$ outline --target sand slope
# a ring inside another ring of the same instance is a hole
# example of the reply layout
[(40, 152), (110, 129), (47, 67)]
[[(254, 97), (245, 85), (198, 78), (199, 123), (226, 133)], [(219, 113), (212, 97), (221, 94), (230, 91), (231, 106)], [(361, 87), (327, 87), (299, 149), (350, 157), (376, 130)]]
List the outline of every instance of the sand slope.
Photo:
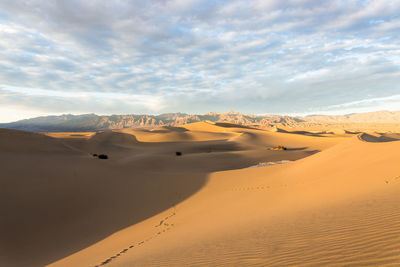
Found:
[[(134, 130), (100, 133), (88, 138), (61, 138), (48, 140), (60, 142), (65, 150), (43, 154), (38, 152), (20, 153), (17, 159), (7, 152), (1, 155), (2, 168), (0, 212), (6, 215), (0, 222), (0, 262), (8, 266), (36, 266), (53, 263), (50, 266), (93, 266), (102, 264), (109, 266), (265, 266), (338, 264), (380, 265), (400, 263), (400, 213), (397, 207), (400, 196), (399, 143), (394, 135), (382, 142), (364, 136), (344, 136), (272, 132), (225, 125), (197, 123), (178, 127), (157, 129), (155, 133)], [(258, 168), (244, 168), (263, 162), (285, 160), (294, 160), (288, 163)], [(101, 152), (110, 154), (110, 160), (104, 161), (92, 157), (90, 153)], [(288, 147), (287, 151), (272, 151), (265, 148), (279, 145)], [(155, 139), (154, 134), (165, 135), (160, 142)], [(191, 136), (181, 140), (175, 133)], [(175, 151), (182, 151), (184, 156), (176, 157)]]
[[(111, 254), (98, 264), (111, 259), (108, 264), (118, 266), (211, 266), (254, 265), (265, 266), (338, 264), (377, 265), (400, 262), (400, 212), (397, 207), (400, 187), (400, 172), (396, 164), (400, 159), (400, 154), (386, 152), (400, 148), (400, 143), (368, 143), (354, 138), (325, 151), (299, 161), (276, 166), (244, 170), (220, 172), (210, 175), (205, 187), (192, 197), (166, 212), (125, 230), (99, 243), (75, 256), (78, 262), (85, 262), (86, 256), (90, 258), (105, 246), (109, 246)], [(60, 265), (74, 263), (74, 256), (59, 262)], [(156, 227), (160, 223), (164, 228)]]

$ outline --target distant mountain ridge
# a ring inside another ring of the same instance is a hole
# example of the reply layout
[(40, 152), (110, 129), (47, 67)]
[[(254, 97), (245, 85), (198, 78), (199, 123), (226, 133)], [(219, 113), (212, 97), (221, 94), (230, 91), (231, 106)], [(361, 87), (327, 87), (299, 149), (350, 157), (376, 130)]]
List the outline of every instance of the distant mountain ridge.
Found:
[(346, 123), (350, 122), (367, 123), (400, 123), (400, 111), (382, 111), (374, 112), (332, 116), (328, 115), (311, 115), (303, 117), (299, 117), (279, 115), (257, 115), (245, 114), (232, 111), (224, 113), (210, 112), (201, 115), (194, 115), (182, 113), (169, 113), (157, 115), (98, 115), (94, 114), (74, 115), (68, 114), (57, 116), (46, 116), (22, 120), (10, 123), (6, 123), (0, 124), (0, 128), (4, 128), (40, 132), (83, 131), (94, 131), (108, 129), (114, 129), (138, 127), (145, 127), (149, 128), (161, 126), (173, 126), (202, 121), (221, 122), (229, 122), (242, 125), (260, 127), (272, 127), (276, 126), (295, 127), (303, 123)]
[(303, 120), (309, 122), (328, 122), (337, 123), (342, 122), (347, 123), (345, 122), (362, 123), (400, 123), (400, 111), (377, 111), (375, 112), (357, 113), (342, 115), (311, 115), (302, 117)]

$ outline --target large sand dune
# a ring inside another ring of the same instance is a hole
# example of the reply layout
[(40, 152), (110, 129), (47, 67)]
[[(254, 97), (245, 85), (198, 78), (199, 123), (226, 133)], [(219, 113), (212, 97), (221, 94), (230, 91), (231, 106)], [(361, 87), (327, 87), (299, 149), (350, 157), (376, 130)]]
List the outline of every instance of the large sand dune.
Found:
[[(398, 206), (400, 199), (399, 139), (397, 134), (330, 134), (303, 132), (274, 132), (236, 126), (228, 123), (216, 124), (202, 122), (174, 127), (164, 127), (152, 130), (129, 129), (81, 135), (62, 133), (42, 135), (18, 131), (0, 130), (1, 193), (0, 248), (0, 266), (97, 266), (272, 266), (369, 265), (400, 264), (400, 213)], [(265, 162), (277, 162), (284, 160), (292, 160), (284, 164), (255, 168), (245, 168)], [(110, 159), (104, 160), (93, 157), (91, 153), (106, 153)], [(283, 151), (270, 150), (266, 148), (281, 145), (288, 148)], [(175, 156), (176, 151), (182, 152), (182, 156)]]

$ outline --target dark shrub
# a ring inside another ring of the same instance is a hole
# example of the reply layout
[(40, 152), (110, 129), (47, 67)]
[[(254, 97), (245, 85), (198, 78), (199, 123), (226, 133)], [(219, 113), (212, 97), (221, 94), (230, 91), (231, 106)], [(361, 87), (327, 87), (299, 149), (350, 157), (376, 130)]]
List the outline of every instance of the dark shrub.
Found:
[(108, 159), (108, 156), (104, 154), (101, 154), (97, 156), (99, 157), (97, 158), (102, 159)]
[(98, 157), (98, 155), (96, 154), (92, 154), (93, 157)]
[(182, 152), (177, 151), (176, 154), (176, 156), (181, 156), (182, 154)]
[(278, 147), (273, 147), (267, 148), (270, 150), (287, 150), (287, 148), (283, 146), (276, 146)]

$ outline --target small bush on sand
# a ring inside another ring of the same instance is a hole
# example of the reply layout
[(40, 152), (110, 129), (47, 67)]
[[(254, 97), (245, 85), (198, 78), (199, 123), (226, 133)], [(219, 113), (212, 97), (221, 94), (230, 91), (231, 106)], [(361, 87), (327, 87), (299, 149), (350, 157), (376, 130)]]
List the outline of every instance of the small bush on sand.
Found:
[(287, 150), (287, 148), (283, 146), (279, 146), (275, 147), (267, 148), (270, 150)]
[(98, 154), (92, 154), (93, 157), (98, 157)]
[(104, 154), (101, 154), (97, 156), (99, 157), (97, 158), (102, 159), (108, 159), (108, 156)]
[(181, 156), (182, 154), (182, 152), (177, 151), (176, 154), (176, 156)]

